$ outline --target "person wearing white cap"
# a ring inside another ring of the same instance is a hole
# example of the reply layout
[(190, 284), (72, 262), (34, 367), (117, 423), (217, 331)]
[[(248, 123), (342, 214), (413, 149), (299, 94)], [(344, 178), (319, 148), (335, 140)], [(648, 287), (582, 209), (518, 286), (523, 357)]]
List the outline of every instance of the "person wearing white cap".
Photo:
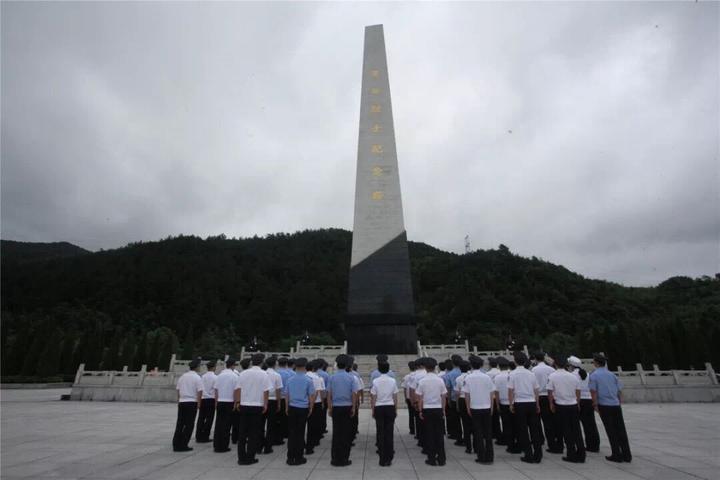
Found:
[(573, 368), (573, 372), (580, 380), (580, 420), (584, 435), (585, 451), (599, 453), (600, 438), (595, 418), (595, 413), (592, 402), (592, 398), (589, 387), (589, 375), (582, 367), (582, 362), (577, 356), (570, 356), (567, 360), (569, 366)]

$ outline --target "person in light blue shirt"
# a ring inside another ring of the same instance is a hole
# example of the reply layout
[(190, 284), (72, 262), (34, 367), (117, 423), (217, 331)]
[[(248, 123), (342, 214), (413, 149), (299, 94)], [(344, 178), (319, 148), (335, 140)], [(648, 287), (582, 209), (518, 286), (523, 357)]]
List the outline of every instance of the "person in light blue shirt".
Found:
[[(294, 374), (292, 369), (288, 367), (290, 359), (287, 357), (280, 357), (277, 361), (278, 366), (277, 373), (281, 376), (283, 387), (281, 391), (280, 410), (277, 416), (278, 428), (281, 438), (287, 438), (288, 434), (288, 426), (286, 412), (287, 406), (286, 402), (287, 384), (288, 378)], [(281, 445), (285, 442), (281, 440), (274, 445)]]
[(453, 366), (452, 370), (448, 371), (442, 378), (445, 383), (447, 390), (447, 395), (449, 400), (446, 415), (446, 419), (448, 438), (456, 440), (454, 445), (464, 445), (463, 439), (462, 429), (459, 415), (457, 411), (457, 393), (455, 390), (456, 381), (462, 372), (459, 366), (463, 360), (461, 356), (456, 354), (451, 356), (451, 361)]
[[(371, 373), (369, 379), (369, 385), (371, 385), (375, 379), (380, 377), (381, 373), (377, 367)], [(388, 356), (384, 354), (379, 354), (375, 357), (378, 363), (378, 367), (382, 363), (388, 363)], [(390, 369), (386, 375), (392, 378), (396, 378), (395, 373)]]
[(288, 442), (287, 465), (300, 465), (307, 462), (303, 455), (305, 444), (305, 429), (308, 417), (312, 414), (316, 392), (313, 381), (306, 373), (307, 359), (302, 357), (295, 360), (295, 373), (288, 378), (286, 392), (286, 414), (288, 418)]
[(611, 456), (606, 456), (607, 461), (618, 462), (631, 462), (632, 458), (622, 412), (621, 405), (622, 396), (621, 395), (622, 385), (617, 376), (608, 370), (606, 364), (606, 358), (600, 354), (594, 354), (593, 363), (596, 368), (590, 375), (588, 383), (594, 407), (599, 413), (607, 434), (608, 439), (611, 446)]
[(346, 355), (342, 354), (336, 358), (336, 371), (330, 378), (326, 386), (328, 407), (328, 415), (332, 418), (333, 430), (331, 453), (331, 465), (339, 467), (347, 466), (352, 463), (349, 459), (352, 440), (352, 419), (355, 415), (356, 396), (359, 389), (359, 384), (351, 373), (345, 371), (351, 359)]

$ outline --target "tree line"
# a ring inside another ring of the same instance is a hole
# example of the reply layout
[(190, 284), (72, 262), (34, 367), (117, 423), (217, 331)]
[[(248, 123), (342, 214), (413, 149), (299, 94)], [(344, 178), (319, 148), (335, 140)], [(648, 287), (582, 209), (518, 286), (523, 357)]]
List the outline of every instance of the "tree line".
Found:
[[(215, 357), (237, 352), (255, 336), (264, 349), (287, 350), (308, 330), (313, 343), (340, 343), (345, 339), (343, 330), (352, 233), (337, 228), (248, 238), (178, 236), (155, 242), (138, 242), (119, 249), (89, 253), (63, 246), (63, 255), (53, 255), (45, 245), (42, 257), (29, 255), (16, 241), (9, 250), (2, 241), (2, 377), (71, 378), (81, 362), (89, 369), (138, 369), (142, 364), (166, 370), (170, 355)], [(512, 253), (506, 246), (459, 255), (442, 251), (425, 244), (409, 242), (411, 268), (419, 337), (423, 343), (450, 343), (457, 331), (480, 349), (502, 349), (509, 334), (521, 345), (551, 353), (587, 356), (596, 351), (606, 352), (612, 365), (631, 369), (636, 362), (665, 368), (702, 368), (705, 361), (720, 365), (720, 278), (673, 277), (655, 287), (635, 288), (586, 278), (536, 257), (525, 258)]]

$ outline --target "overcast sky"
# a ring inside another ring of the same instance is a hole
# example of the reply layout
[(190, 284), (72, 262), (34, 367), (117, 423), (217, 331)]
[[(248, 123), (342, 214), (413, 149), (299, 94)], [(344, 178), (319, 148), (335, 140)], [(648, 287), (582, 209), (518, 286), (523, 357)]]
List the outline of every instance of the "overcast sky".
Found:
[(384, 23), (407, 237), (459, 253), (468, 234), (473, 248), (495, 248), (501, 242), (520, 255), (541, 257), (584, 275), (632, 285), (653, 285), (673, 275), (699, 276), (720, 271), (720, 211), (718, 2), (672, 3), (141, 3), (2, 3), (2, 238), (26, 241), (68, 241), (93, 250), (180, 234), (246, 236), (329, 227), (352, 228), (364, 25)]

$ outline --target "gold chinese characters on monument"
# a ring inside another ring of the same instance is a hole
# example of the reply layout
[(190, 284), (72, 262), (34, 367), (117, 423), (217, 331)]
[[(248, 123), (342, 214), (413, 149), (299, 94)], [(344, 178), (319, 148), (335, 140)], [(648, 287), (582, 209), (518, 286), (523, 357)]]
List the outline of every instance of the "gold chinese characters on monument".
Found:
[(376, 191), (372, 192), (372, 199), (375, 200), (382, 200), (384, 197), (384, 193), (381, 191)]
[(383, 145), (373, 144), (371, 148), (371, 152), (374, 154), (380, 154), (384, 153), (383, 150)]
[(369, 129), (374, 133), (378, 133), (382, 130), (382, 126), (381, 126), (378, 124), (373, 124), (373, 126)]
[(371, 107), (371, 112), (374, 113), (380, 113), (381, 111), (381, 106), (378, 104), (372, 104)]
[(370, 75), (374, 78), (379, 78), (379, 70), (375, 69), (371, 69), (373, 70), (370, 70)]
[(372, 172), (373, 176), (374, 176), (378, 177), (382, 175), (383, 171), (382, 167), (376, 166), (374, 168), (373, 166)]

